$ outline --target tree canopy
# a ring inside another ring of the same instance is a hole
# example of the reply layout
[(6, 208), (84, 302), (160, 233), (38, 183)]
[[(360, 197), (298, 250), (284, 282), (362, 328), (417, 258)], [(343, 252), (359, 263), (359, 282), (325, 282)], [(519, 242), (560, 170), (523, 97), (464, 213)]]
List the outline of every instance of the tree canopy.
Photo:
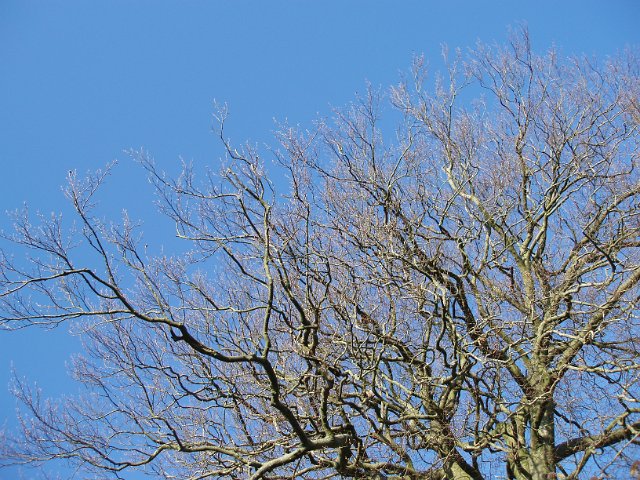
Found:
[(33, 225), (27, 215), (16, 217), (13, 245), (1, 255), (1, 324), (8, 329), (73, 321), (81, 325), (88, 350), (73, 365), (74, 376), (89, 388), (86, 396), (50, 402), (22, 381), (14, 388), (24, 407), (21, 432), (4, 441), (3, 462), (37, 464), (63, 458), (85, 471), (124, 478), (132, 468), (163, 478), (203, 478), (568, 479), (637, 473), (640, 435), (640, 288), (640, 80), (637, 56), (631, 51), (605, 61), (532, 52), (526, 31), (505, 46), (485, 46), (446, 56), (447, 71), (432, 79), (419, 58), (405, 80), (382, 95), (373, 90), (310, 131), (284, 127), (277, 135), (278, 146), (264, 155), (249, 145), (237, 148), (225, 135), (226, 110), (219, 111), (220, 134), (227, 156), (223, 169), (200, 176), (188, 164), (176, 179), (164, 174), (145, 151), (133, 152), (158, 191), (161, 211), (174, 221), (176, 235), (188, 245), (185, 254), (150, 256), (139, 225), (125, 217), (117, 226), (102, 219), (93, 198), (109, 170), (82, 180), (71, 174), (67, 193), (79, 226), (69, 235), (58, 217)]

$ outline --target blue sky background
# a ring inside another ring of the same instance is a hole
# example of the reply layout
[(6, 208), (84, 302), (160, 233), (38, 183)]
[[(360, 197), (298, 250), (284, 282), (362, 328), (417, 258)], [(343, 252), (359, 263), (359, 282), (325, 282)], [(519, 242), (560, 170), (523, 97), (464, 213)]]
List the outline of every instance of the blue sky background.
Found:
[[(124, 153), (124, 149), (145, 147), (165, 170), (178, 170), (178, 156), (214, 167), (223, 153), (211, 130), (214, 99), (230, 104), (230, 133), (235, 141), (269, 142), (275, 119), (308, 125), (319, 116), (330, 116), (332, 106), (343, 106), (369, 83), (385, 87), (397, 82), (414, 55), (423, 53), (434, 71), (440, 66), (441, 43), (454, 47), (470, 47), (478, 40), (504, 42), (510, 26), (527, 23), (535, 50), (542, 51), (554, 44), (565, 54), (583, 53), (603, 57), (640, 42), (640, 2), (575, 0), (526, 2), (504, 1), (266, 1), (64, 0), (0, 0), (0, 229), (9, 230), (10, 222), (3, 213), (21, 207), (26, 200), (31, 210), (47, 213), (66, 209), (60, 187), (71, 168), (82, 173), (102, 167), (115, 158), (121, 161), (103, 193), (105, 213), (116, 216), (125, 207), (134, 218), (151, 216), (153, 196), (144, 174)], [(77, 389), (66, 375), (65, 361), (81, 347), (63, 328), (50, 333), (32, 329), (10, 333), (0, 331), (0, 427), (13, 425), (15, 404), (7, 389), (12, 369), (39, 384), (47, 395), (71, 394)], [(146, 224), (150, 243), (166, 224), (158, 220)], [(0, 471), (0, 479), (20, 478), (17, 470)], [(170, 226), (163, 241), (171, 243), (172, 230)]]

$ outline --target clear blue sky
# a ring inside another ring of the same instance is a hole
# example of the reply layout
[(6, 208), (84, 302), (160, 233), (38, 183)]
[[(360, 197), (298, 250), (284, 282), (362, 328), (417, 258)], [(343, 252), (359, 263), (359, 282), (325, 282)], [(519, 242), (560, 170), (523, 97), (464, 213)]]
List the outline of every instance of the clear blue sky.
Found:
[[(1, 0), (0, 9), (0, 228), (8, 230), (10, 223), (3, 214), (27, 202), (33, 211), (49, 212), (65, 208), (60, 187), (69, 169), (83, 172), (100, 167), (117, 158), (122, 160), (107, 188), (107, 213), (127, 208), (135, 218), (149, 215), (153, 200), (143, 174), (121, 151), (128, 148), (145, 146), (165, 169), (174, 169), (179, 156), (214, 167), (222, 151), (211, 131), (214, 99), (230, 104), (232, 138), (268, 142), (276, 119), (307, 125), (316, 117), (330, 115), (331, 107), (344, 105), (368, 82), (385, 87), (396, 82), (416, 54), (424, 53), (431, 66), (438, 68), (441, 43), (454, 47), (470, 47), (478, 40), (504, 42), (510, 25), (528, 24), (534, 48), (540, 52), (555, 43), (565, 54), (583, 53), (604, 56), (615, 53), (628, 44), (640, 44), (640, 1), (543, 0), (534, 2), (496, 1), (280, 1), (110, 0), (106, 1), (70, 0)], [(12, 333), (0, 332), (0, 426), (13, 423), (14, 402), (7, 390), (11, 368), (42, 385), (45, 395), (76, 391), (65, 373), (65, 362), (81, 346), (63, 330), (45, 333), (34, 330)], [(0, 471), (0, 479), (18, 478), (15, 471)], [(163, 224), (149, 224), (151, 230)]]

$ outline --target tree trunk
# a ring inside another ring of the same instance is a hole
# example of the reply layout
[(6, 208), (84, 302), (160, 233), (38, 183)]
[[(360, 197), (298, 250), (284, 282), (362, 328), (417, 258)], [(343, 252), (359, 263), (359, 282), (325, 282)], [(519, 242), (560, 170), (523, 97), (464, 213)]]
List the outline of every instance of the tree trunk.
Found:
[(552, 399), (547, 399), (532, 408), (531, 415), (531, 449), (530, 454), (531, 480), (547, 480), (556, 478), (556, 472), (554, 456), (555, 431), (554, 426), (554, 403)]

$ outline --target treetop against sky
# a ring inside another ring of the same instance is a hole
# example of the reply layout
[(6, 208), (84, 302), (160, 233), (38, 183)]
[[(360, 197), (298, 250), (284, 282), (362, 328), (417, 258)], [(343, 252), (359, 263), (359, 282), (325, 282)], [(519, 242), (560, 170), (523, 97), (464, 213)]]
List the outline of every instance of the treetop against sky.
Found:
[[(384, 467), (387, 476), (406, 474), (537, 477), (553, 472), (629, 472), (632, 457), (619, 447), (633, 444), (637, 313), (633, 308), (637, 229), (636, 152), (637, 59), (624, 48), (637, 42), (638, 7), (632, 2), (518, 6), (500, 4), (371, 6), (364, 3), (177, 3), (4, 2), (0, 9), (0, 114), (3, 207), (13, 211), (28, 201), (31, 223), (21, 223), (22, 241), (41, 251), (58, 227), (50, 212), (62, 212), (61, 229), (85, 240), (75, 254), (27, 262), (19, 247), (3, 242), (5, 286), (10, 291), (31, 275), (60, 275), (51, 286), (20, 298), (27, 286), (3, 297), (14, 307), (1, 315), (61, 319), (91, 310), (101, 326), (84, 333), (84, 348), (66, 329), (2, 331), (1, 382), (7, 384), (14, 366), (24, 402), (59, 423), (62, 416), (34, 403), (32, 381), (44, 388), (43, 398), (83, 392), (80, 383), (91, 384), (96, 396), (72, 405), (65, 422), (66, 440), (36, 424), (30, 431), (54, 440), (22, 452), (24, 459), (60, 455), (74, 444), (123, 445), (152, 430), (157, 434), (143, 451), (162, 445), (158, 471), (229, 471), (230, 477), (272, 472), (355, 475)], [(99, 414), (112, 390), (130, 391), (142, 410), (128, 410), (120, 397), (113, 423), (92, 437), (80, 428), (80, 419)], [(103, 169), (116, 157), (119, 161), (95, 195), (85, 173)], [(217, 133), (214, 99), (230, 107), (222, 143)], [(8, 391), (0, 396), (8, 431), (15, 427), (14, 399)], [(222, 182), (201, 183), (204, 170), (217, 171), (229, 165)], [(205, 454), (171, 455), (182, 440)], [(138, 432), (122, 438), (131, 418), (144, 419)], [(225, 282), (224, 294), (211, 290), (212, 274)], [(531, 51), (518, 30), (523, 22), (529, 25)], [(76, 380), (65, 375), (67, 359), (84, 350), (71, 365)], [(461, 59), (452, 90), (449, 75), (455, 65), (459, 46)], [(260, 423), (259, 411), (279, 419), (277, 425)], [(479, 38), (492, 49), (469, 55)], [(457, 95), (452, 113), (442, 108), (452, 91)], [(180, 155), (196, 175), (180, 174)], [(163, 204), (168, 217), (157, 216), (153, 198)], [(414, 90), (421, 73), (427, 74), (424, 91)], [(72, 321), (76, 334), (94, 322)], [(125, 209), (131, 223), (114, 230)], [(146, 375), (166, 360), (163, 376)], [(2, 221), (5, 235), (19, 216)], [(443, 42), (450, 46), (446, 65), (441, 54)], [(116, 379), (105, 390), (100, 382), (105, 376)], [(575, 54), (587, 56), (575, 64), (565, 59)], [(453, 416), (432, 417), (440, 408)], [(544, 55), (556, 44), (556, 59)], [(112, 361), (96, 366), (91, 357)], [(432, 338), (419, 346), (411, 338)], [(194, 238), (205, 232), (210, 244)], [(440, 72), (442, 91), (433, 83)], [(613, 405), (596, 400), (606, 394)]]

